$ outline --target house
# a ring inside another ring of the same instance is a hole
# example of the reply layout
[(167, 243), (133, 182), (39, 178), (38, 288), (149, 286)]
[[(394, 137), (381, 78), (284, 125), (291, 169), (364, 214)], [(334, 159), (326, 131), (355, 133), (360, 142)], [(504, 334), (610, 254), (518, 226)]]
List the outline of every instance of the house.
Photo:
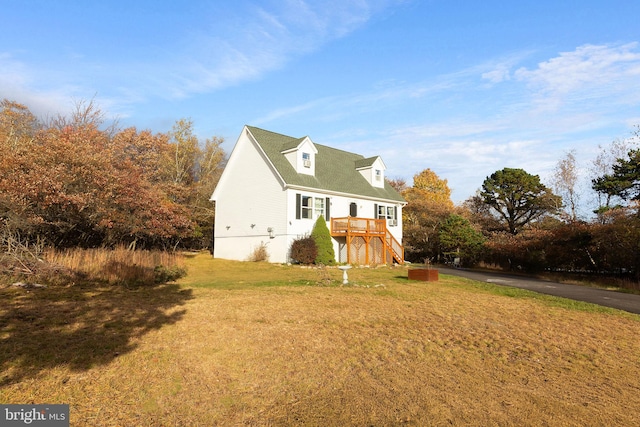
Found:
[(323, 216), (331, 233), (337, 262), (360, 264), (402, 263), (404, 258), (402, 244), (402, 208), (406, 203), (402, 197), (385, 179), (386, 166), (379, 156), (366, 158), (360, 155), (314, 143), (309, 137), (296, 138), (245, 125), (239, 137), (211, 199), (215, 203), (214, 258), (245, 260), (262, 244), (266, 247), (271, 262), (288, 263), (290, 246), (295, 239), (310, 233), (318, 217)]

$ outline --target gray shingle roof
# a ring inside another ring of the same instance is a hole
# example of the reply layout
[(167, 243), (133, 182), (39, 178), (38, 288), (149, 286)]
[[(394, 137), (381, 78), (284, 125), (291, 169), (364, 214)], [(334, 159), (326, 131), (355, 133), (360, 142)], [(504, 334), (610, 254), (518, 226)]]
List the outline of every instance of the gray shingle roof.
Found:
[(373, 187), (356, 169), (357, 164), (359, 168), (368, 163), (372, 164), (377, 157), (365, 158), (360, 155), (313, 143), (318, 151), (315, 158), (315, 176), (299, 174), (281, 152), (296, 147), (304, 138), (295, 138), (254, 127), (246, 126), (287, 185), (291, 185), (323, 190), (392, 201), (405, 202), (401, 195), (385, 181), (384, 188)]

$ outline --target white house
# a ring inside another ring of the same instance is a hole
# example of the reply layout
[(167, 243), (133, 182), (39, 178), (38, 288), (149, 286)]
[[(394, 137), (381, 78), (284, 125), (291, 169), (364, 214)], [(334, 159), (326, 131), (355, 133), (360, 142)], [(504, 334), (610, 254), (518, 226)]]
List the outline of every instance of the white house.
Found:
[(288, 263), (290, 246), (295, 239), (310, 233), (318, 217), (323, 215), (331, 232), (337, 261), (355, 264), (403, 263), (402, 232), (402, 208), (406, 203), (399, 193), (385, 180), (386, 166), (380, 157), (367, 157), (314, 143), (309, 137), (295, 138), (245, 125), (240, 135), (211, 199), (215, 202), (214, 257), (246, 261), (259, 245), (265, 245), (271, 262)]

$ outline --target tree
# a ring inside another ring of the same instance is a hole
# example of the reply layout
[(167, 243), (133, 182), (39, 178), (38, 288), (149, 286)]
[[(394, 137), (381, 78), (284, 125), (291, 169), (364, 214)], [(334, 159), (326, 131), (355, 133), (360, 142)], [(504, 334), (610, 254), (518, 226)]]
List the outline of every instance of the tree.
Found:
[(458, 210), (461, 215), (469, 219), (469, 221), (480, 229), (485, 236), (492, 232), (504, 230), (504, 227), (500, 221), (500, 218), (491, 206), (485, 203), (483, 198), (480, 193), (480, 190), (477, 190), (475, 195), (470, 197), (464, 201), (462, 205)]
[[(132, 128), (121, 132), (111, 127), (103, 128), (102, 113), (91, 103), (85, 104), (79, 103), (75, 112), (69, 117), (55, 117), (47, 125), (37, 126), (26, 108), (18, 108), (16, 104), (2, 103), (12, 108), (4, 108), (0, 114), (0, 135), (14, 135), (1, 141), (14, 147), (3, 152), (0, 168), (0, 226), (14, 230), (28, 240), (44, 240), (56, 246), (107, 246), (137, 243), (143, 246), (161, 246), (174, 243), (193, 234), (194, 225), (186, 209), (168, 198), (157, 173), (160, 158), (168, 147), (165, 138), (154, 136), (147, 132), (139, 133)], [(16, 121), (16, 111), (21, 119)], [(26, 133), (29, 127), (35, 130)]]
[(640, 139), (640, 127), (637, 127), (634, 133), (635, 137), (624, 139), (616, 139), (606, 146), (599, 146), (600, 152), (594, 160), (591, 166), (590, 171), (592, 177), (592, 188), (596, 191), (598, 208), (595, 213), (607, 211), (611, 206), (612, 202), (616, 197), (617, 192), (616, 185), (612, 181), (595, 184), (600, 178), (613, 174), (613, 166), (620, 159), (627, 157), (628, 153), (638, 146)]
[(311, 237), (315, 242), (317, 249), (317, 254), (315, 260), (315, 264), (330, 265), (335, 264), (335, 254), (333, 249), (333, 245), (330, 233), (325, 220), (321, 214), (317, 220), (312, 230)]
[(495, 172), (483, 182), (481, 196), (486, 204), (493, 208), (501, 219), (507, 231), (515, 235), (524, 227), (546, 215), (557, 213), (561, 206), (561, 198), (541, 183), (538, 175), (532, 175), (521, 169), (505, 168)]
[(405, 250), (405, 258), (411, 261), (422, 261), (437, 258), (441, 252), (438, 243), (438, 228), (440, 224), (453, 210), (454, 205), (450, 198), (451, 193), (446, 179), (440, 179), (431, 169), (426, 169), (414, 176), (413, 181), (414, 186), (406, 189), (401, 193), (408, 203), (403, 209), (403, 230)]
[(577, 221), (578, 217), (577, 212), (577, 207), (579, 199), (579, 195), (577, 191), (578, 173), (578, 169), (576, 163), (576, 151), (572, 150), (567, 152), (565, 157), (558, 162), (554, 171), (553, 176), (554, 186), (557, 194), (561, 196), (565, 206), (568, 208), (568, 216), (571, 221)]
[(0, 149), (5, 153), (22, 149), (28, 149), (30, 145), (34, 140), (37, 132), (41, 127), (41, 125), (35, 116), (24, 105), (4, 99), (0, 103)]
[(437, 174), (430, 169), (426, 169), (415, 175), (413, 179), (413, 188), (408, 192), (408, 197), (413, 198), (422, 198), (426, 200), (443, 206), (449, 208), (453, 208), (453, 203), (451, 200), (451, 191), (448, 185), (448, 180), (439, 178)]
[(226, 161), (226, 154), (222, 148), (223, 138), (215, 137), (208, 139), (202, 144), (194, 133), (192, 120), (186, 119), (179, 119), (167, 136), (167, 148), (164, 152), (161, 165), (163, 183), (165, 190), (172, 200), (189, 210), (191, 217), (197, 225), (189, 245), (203, 247), (209, 243), (209, 237), (213, 233), (214, 210), (209, 199), (220, 177)]
[(195, 176), (199, 146), (198, 138), (193, 133), (193, 121), (184, 118), (177, 121), (169, 134), (171, 148), (167, 153), (167, 171), (172, 181), (176, 184), (190, 184), (195, 180)]
[(612, 168), (613, 172), (593, 180), (593, 187), (597, 192), (604, 193), (610, 196), (617, 196), (625, 200), (640, 200), (640, 149), (630, 150), (625, 158), (619, 158)]
[(603, 213), (607, 220), (592, 227), (593, 245), (595, 252), (593, 256), (596, 260), (598, 268), (614, 273), (632, 274), (636, 280), (640, 279), (640, 217), (631, 208), (621, 207)]
[(439, 231), (439, 240), (441, 250), (452, 257), (460, 258), (463, 265), (472, 265), (476, 263), (483, 246), (485, 239), (483, 235), (473, 227), (469, 220), (460, 215), (455, 214), (451, 214), (441, 223)]
[(399, 193), (403, 193), (408, 187), (405, 180), (401, 178), (394, 178), (396, 179), (392, 179), (388, 180), (388, 183)]

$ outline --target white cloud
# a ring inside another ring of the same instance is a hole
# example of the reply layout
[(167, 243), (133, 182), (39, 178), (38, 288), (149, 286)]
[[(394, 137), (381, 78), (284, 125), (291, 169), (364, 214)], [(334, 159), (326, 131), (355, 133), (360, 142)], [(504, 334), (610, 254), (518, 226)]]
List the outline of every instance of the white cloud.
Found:
[(580, 103), (580, 108), (585, 108), (583, 101), (587, 100), (591, 106), (597, 106), (596, 100), (604, 99), (607, 103), (616, 102), (640, 102), (640, 94), (637, 89), (640, 76), (640, 52), (637, 51), (638, 42), (621, 45), (584, 45), (571, 52), (563, 52), (558, 56), (540, 63), (534, 69), (520, 68), (514, 73), (516, 79), (526, 84), (532, 91), (539, 109), (553, 111), (567, 104)]

